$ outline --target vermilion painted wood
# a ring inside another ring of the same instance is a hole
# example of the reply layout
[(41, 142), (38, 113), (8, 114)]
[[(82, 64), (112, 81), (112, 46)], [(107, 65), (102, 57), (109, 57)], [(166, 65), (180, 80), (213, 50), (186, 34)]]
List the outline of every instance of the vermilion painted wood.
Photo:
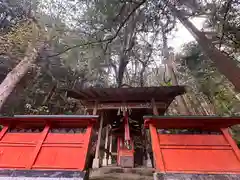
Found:
[(26, 167), (27, 169), (31, 169), (33, 165), (36, 160), (41, 148), (44, 141), (48, 134), (50, 128), (51, 127), (47, 124), (44, 129), (42, 133), (41, 134), (40, 138), (35, 148), (34, 153), (33, 151), (31, 158), (30, 156), (30, 161), (31, 162), (27, 163)]
[[(84, 170), (86, 163), (92, 130), (93, 126), (97, 119), (88, 118), (78, 119), (75, 118), (73, 119), (70, 118), (62, 119), (63, 124), (61, 124), (61, 118), (46, 118), (37, 118), (36, 123), (34, 117), (32, 120), (21, 118), (20, 120), (17, 118), (4, 119), (5, 120), (0, 119), (1, 122), (5, 125), (3, 129), (0, 134), (0, 168), (30, 169), (53, 169)], [(52, 127), (57, 128), (60, 126), (64, 126), (67, 128), (71, 127), (84, 128), (88, 128), (84, 134), (79, 133), (73, 134), (50, 133), (49, 130)], [(14, 127), (36, 127), (36, 126), (44, 128), (43, 132), (35, 133), (11, 133), (7, 132), (8, 127), (10, 123)]]
[(161, 138), (160, 145), (176, 145), (189, 146), (193, 145), (196, 146), (200, 145), (201, 146), (216, 146), (221, 145), (221, 146), (225, 145), (228, 146), (230, 145), (224, 137), (225, 136), (217, 135), (208, 135), (204, 134), (200, 135), (192, 134), (193, 135), (179, 134), (178, 135), (172, 134), (174, 135), (168, 134), (158, 134), (160, 140)]
[[(84, 169), (85, 169), (87, 158), (90, 153), (89, 151), (91, 142), (91, 136), (93, 133), (93, 128), (91, 124), (89, 124), (87, 128), (87, 130), (85, 134), (85, 141), (86, 147), (85, 145), (83, 152), (82, 150), (83, 156), (86, 159), (83, 159), (85, 163), (83, 163), (79, 165), (79, 169), (83, 170)], [(80, 144), (78, 148), (81, 148), (82, 146), (82, 144)], [(78, 160), (77, 163), (79, 163)]]
[(15, 144), (18, 143), (37, 143), (39, 138), (40, 138), (41, 134), (42, 133), (27, 133), (29, 134), (23, 133), (6, 133), (2, 139), (1, 141), (1, 145), (3, 143), (9, 143), (14, 142)]
[[(124, 156), (129, 156), (127, 157), (131, 156), (133, 160), (134, 158), (134, 144), (132, 140), (130, 140), (130, 142), (132, 147), (133, 148), (129, 150), (129, 149), (124, 148), (124, 138), (122, 137), (118, 137), (118, 145), (117, 156), (118, 158), (117, 162), (118, 160), (118, 165), (120, 165), (120, 158)], [(122, 143), (122, 147), (121, 145)]]
[[(89, 125), (86, 132), (83, 137), (82, 134), (74, 134), (79, 137), (79, 139), (77, 145), (74, 141), (70, 142), (66, 142), (65, 138), (62, 138), (62, 142), (60, 136), (63, 136), (63, 134), (58, 134), (59, 136), (55, 136), (56, 134), (49, 134), (48, 136), (51, 137), (51, 135), (52, 135), (56, 138), (60, 138), (56, 144), (52, 143), (48, 141), (50, 143), (47, 143), (47, 138), (43, 145), (38, 157), (34, 165), (33, 166), (34, 169), (38, 168), (49, 169), (55, 169), (53, 168), (62, 169), (76, 169), (83, 170), (85, 167), (85, 163), (88, 151), (88, 146), (90, 139), (91, 138), (89, 138), (92, 130), (92, 129)], [(73, 136), (72, 133), (70, 137)], [(83, 143), (78, 143), (81, 142)]]
[(83, 140), (86, 135), (87, 134), (67, 134), (53, 133), (49, 133), (49, 134), (46, 138), (44, 142), (45, 143), (49, 143), (47, 144), (54, 143), (68, 143), (72, 144), (77, 143), (83, 143)]
[(232, 138), (229, 132), (228, 128), (222, 128), (221, 131), (222, 131), (224, 136), (230, 145), (231, 145), (232, 149), (234, 152), (239, 161), (240, 161), (240, 152), (238, 147), (235, 142)]
[[(153, 151), (157, 170), (159, 171), (172, 172), (197, 173), (240, 173), (240, 154), (239, 149), (226, 128), (229, 124), (233, 125), (236, 123), (240, 123), (240, 118), (226, 118), (224, 122), (222, 117), (219, 120), (210, 118), (207, 121), (207, 117), (203, 118), (202, 117), (204, 124), (201, 123), (201, 119), (191, 117), (187, 118), (176, 117), (170, 118), (162, 118), (163, 120), (153, 117), (144, 122), (147, 128), (149, 126), (151, 134)], [(156, 128), (184, 128), (188, 127), (201, 129), (218, 130), (224, 133), (219, 135), (191, 134), (161, 134), (157, 132)], [(182, 124), (179, 124), (180, 120)]]
[(160, 145), (160, 148), (163, 149), (182, 149), (197, 150), (202, 150), (200, 149), (207, 150), (232, 150), (232, 148), (229, 144), (229, 146), (203, 146), (205, 145), (201, 146), (194, 146), (190, 145), (190, 146), (185, 145), (187, 146), (177, 145), (173, 145), (167, 146), (169, 145)]
[(149, 128), (151, 137), (151, 141), (152, 145), (153, 154), (155, 162), (155, 167), (158, 171), (165, 172), (165, 168), (164, 161), (162, 154), (162, 150), (161, 150), (159, 138), (158, 136), (156, 127), (152, 124), (149, 124)]
[(7, 125), (8, 126), (4, 126), (0, 133), (0, 140), (1, 140), (7, 131), (9, 126)]
[(216, 171), (225, 172), (234, 172), (239, 173), (240, 171), (240, 164), (234, 153), (230, 150), (211, 150), (207, 149), (207, 150), (203, 149), (199, 150), (187, 149), (173, 149), (169, 148), (171, 149), (163, 149), (162, 151), (164, 159), (166, 170), (167, 172), (172, 171), (199, 171), (218, 172)]
[(129, 123), (128, 114), (126, 111), (124, 119), (124, 133), (125, 131), (124, 135), (124, 139), (128, 141), (130, 141), (130, 132)]

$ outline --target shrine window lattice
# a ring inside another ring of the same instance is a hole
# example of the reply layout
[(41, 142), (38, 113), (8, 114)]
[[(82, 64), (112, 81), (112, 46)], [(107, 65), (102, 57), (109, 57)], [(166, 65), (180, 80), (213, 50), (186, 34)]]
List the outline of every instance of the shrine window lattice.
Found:
[(83, 134), (86, 133), (87, 128), (51, 128), (50, 131), (50, 133), (54, 133), (67, 134), (81, 134), (79, 133)]
[[(68, 134), (85, 134), (87, 128), (50, 128), (49, 133)], [(43, 127), (33, 128), (27, 128), (13, 127), (8, 129), (8, 133), (41, 133), (44, 129)]]
[(10, 128), (8, 129), (8, 133), (41, 133), (42, 132), (44, 128), (23, 128), (13, 127), (15, 128)]

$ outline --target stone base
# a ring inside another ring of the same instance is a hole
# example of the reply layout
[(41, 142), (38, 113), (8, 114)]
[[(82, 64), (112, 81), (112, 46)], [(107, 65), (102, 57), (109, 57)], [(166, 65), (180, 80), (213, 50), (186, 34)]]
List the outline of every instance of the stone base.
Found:
[(108, 160), (108, 165), (111, 165), (112, 163), (112, 159), (110, 157)]
[(152, 162), (150, 158), (146, 160), (146, 167), (150, 168), (154, 167), (152, 165)]
[(158, 172), (154, 173), (154, 180), (239, 180), (240, 178), (240, 174), (194, 174), (176, 173), (156, 173)]
[(53, 171), (41, 170), (0, 170), (0, 180), (30, 180), (34, 179), (39, 180), (77, 180), (75, 179), (82, 180), (88, 180), (88, 176), (86, 172), (76, 171), (59, 171), (51, 170)]
[(102, 166), (107, 166), (108, 164), (108, 159), (104, 158), (103, 157)]
[(95, 169), (100, 167), (100, 159), (98, 158), (94, 158), (93, 161), (92, 168)]

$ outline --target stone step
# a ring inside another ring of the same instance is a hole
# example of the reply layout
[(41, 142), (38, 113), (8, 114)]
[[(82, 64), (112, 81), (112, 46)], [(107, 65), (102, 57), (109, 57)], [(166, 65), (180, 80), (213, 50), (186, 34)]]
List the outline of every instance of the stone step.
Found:
[(112, 167), (102, 167), (102, 168), (90, 170), (90, 174), (89, 179), (92, 180), (153, 180), (153, 177), (154, 169), (148, 168), (130, 168)]

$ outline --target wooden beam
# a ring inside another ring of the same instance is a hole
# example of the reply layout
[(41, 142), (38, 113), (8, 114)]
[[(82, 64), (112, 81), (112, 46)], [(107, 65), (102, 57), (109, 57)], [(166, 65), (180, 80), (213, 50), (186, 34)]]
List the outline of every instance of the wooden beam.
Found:
[(96, 115), (97, 114), (98, 106), (98, 102), (96, 101), (94, 105), (93, 111), (93, 115)]
[(159, 115), (158, 109), (154, 99), (153, 98), (151, 102), (152, 104), (153, 114), (155, 115)]
[[(102, 103), (98, 104), (98, 110), (107, 109), (118, 109), (124, 106), (124, 104), (122, 103)], [(128, 108), (135, 109), (152, 109), (152, 104), (150, 103), (127, 103), (125, 104)], [(156, 108), (162, 109), (166, 109), (168, 104), (159, 102), (154, 104), (158, 107)], [(95, 105), (92, 103), (90, 103), (86, 105), (86, 107), (89, 111), (90, 110), (95, 108)]]
[(26, 164), (26, 168), (29, 169), (31, 169), (35, 162), (40, 151), (42, 147), (43, 143), (47, 136), (50, 128), (50, 126), (51, 125), (47, 124), (44, 129), (41, 133), (41, 135), (39, 140), (36, 146), (32, 155), (31, 157), (30, 155), (30, 160), (29, 164)]
[(95, 158), (99, 158), (99, 152), (100, 146), (101, 136), (103, 124), (103, 115), (104, 115), (102, 111), (100, 119), (100, 125), (98, 133), (97, 145), (96, 146)]

